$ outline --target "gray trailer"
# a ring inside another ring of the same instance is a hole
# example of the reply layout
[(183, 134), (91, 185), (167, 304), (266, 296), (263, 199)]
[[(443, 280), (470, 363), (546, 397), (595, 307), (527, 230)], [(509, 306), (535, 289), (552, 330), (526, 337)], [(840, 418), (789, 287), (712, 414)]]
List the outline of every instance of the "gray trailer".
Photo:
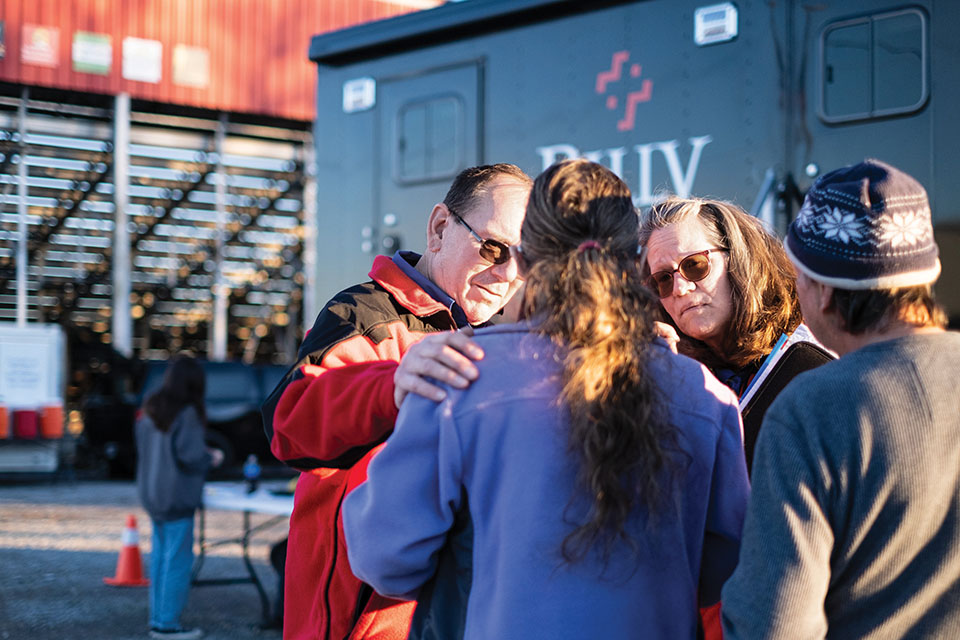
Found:
[(459, 170), (478, 163), (514, 162), (534, 176), (559, 158), (582, 155), (613, 168), (631, 187), (638, 206), (647, 206), (665, 191), (733, 200), (782, 232), (816, 175), (870, 156), (887, 160), (917, 177), (929, 190), (944, 271), (937, 291), (955, 326), (960, 319), (960, 135), (960, 48), (956, 44), (960, 5), (956, 0), (830, 0), (815, 5), (799, 0), (721, 2), (685, 0), (607, 1), (539, 0), (470, 0), (314, 37), (308, 54), (318, 67), (316, 140), (317, 218), (316, 298), (322, 302), (342, 287), (364, 278), (374, 254), (423, 248), (426, 216)]

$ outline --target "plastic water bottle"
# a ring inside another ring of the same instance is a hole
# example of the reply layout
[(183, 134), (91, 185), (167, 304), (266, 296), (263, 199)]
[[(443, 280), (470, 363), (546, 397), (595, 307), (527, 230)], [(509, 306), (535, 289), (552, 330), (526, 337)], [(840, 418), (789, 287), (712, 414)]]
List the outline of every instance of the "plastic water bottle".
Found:
[(256, 454), (250, 454), (243, 466), (243, 474), (246, 481), (247, 493), (252, 493), (256, 491), (261, 471), (261, 469)]

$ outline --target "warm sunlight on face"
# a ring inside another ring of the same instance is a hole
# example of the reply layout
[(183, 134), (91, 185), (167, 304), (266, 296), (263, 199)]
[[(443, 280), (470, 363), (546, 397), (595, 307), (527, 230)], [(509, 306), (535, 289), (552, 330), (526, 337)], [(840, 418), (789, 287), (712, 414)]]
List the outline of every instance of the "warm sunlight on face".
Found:
[[(508, 302), (522, 284), (515, 258), (499, 265), (493, 264), (479, 255), (480, 242), (475, 239), (464, 225), (458, 222), (450, 215), (443, 229), (439, 247), (433, 259), (431, 269), (434, 282), (457, 302), (471, 324), (479, 324), (487, 321)], [(520, 241), (520, 233), (530, 189), (528, 185), (508, 176), (500, 176), (488, 184), (469, 211), (459, 212), (474, 231), (482, 238), (497, 240), (507, 245), (517, 245)]]
[[(710, 263), (710, 272), (704, 279), (694, 282), (687, 280), (678, 272), (674, 274), (672, 294), (659, 300), (682, 333), (699, 340), (718, 350), (733, 314), (732, 292), (727, 271), (727, 254), (723, 252), (711, 252), (708, 256)], [(676, 269), (680, 261), (690, 254), (716, 248), (698, 218), (692, 217), (652, 232), (647, 243), (647, 262), (651, 273)]]

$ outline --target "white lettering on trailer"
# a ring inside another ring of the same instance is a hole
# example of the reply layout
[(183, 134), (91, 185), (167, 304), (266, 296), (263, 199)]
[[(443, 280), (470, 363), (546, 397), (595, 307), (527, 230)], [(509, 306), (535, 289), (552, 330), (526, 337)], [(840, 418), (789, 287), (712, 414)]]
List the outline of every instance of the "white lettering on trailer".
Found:
[(619, 147), (605, 150), (588, 152), (582, 155), (587, 159), (594, 162), (603, 164), (602, 159), (604, 152), (609, 159), (609, 167), (613, 172), (622, 177), (623, 173), (623, 159), (627, 152), (626, 147)]
[[(680, 144), (677, 139), (636, 145), (634, 146), (639, 162), (637, 183), (633, 188), (635, 205), (640, 206), (651, 205), (656, 199), (652, 190), (652, 165), (654, 151), (658, 151), (664, 156), (672, 184), (672, 192), (681, 197), (690, 197), (704, 146), (712, 142), (712, 136), (706, 135), (687, 139), (692, 149), (684, 172), (679, 155)], [(620, 147), (582, 152), (575, 146), (566, 142), (535, 148), (540, 156), (544, 170), (559, 159), (583, 157), (591, 161), (604, 164), (629, 184), (630, 180), (624, 175), (623, 162), (628, 150), (624, 147)], [(609, 162), (603, 163), (605, 157)]]

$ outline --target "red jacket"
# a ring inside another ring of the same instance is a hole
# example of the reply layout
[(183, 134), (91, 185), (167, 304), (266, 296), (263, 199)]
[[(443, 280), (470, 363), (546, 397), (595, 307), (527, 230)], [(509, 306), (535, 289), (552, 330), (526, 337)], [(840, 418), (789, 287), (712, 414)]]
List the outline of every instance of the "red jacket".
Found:
[(426, 333), (457, 329), (449, 308), (429, 296), (388, 257), (378, 255), (369, 274), (373, 281), (347, 289), (336, 296), (323, 309), (299, 350), (297, 371), (283, 380), (264, 405), (264, 422), (274, 456), (304, 472), (298, 481), (291, 519), (285, 577), (284, 638), (333, 640), (356, 639), (400, 640), (407, 637), (415, 603), (384, 599), (354, 577), (348, 564), (340, 513), (341, 502), (347, 493), (366, 479), (367, 465), (392, 430), (397, 413), (393, 398), (393, 375), (403, 354)]

